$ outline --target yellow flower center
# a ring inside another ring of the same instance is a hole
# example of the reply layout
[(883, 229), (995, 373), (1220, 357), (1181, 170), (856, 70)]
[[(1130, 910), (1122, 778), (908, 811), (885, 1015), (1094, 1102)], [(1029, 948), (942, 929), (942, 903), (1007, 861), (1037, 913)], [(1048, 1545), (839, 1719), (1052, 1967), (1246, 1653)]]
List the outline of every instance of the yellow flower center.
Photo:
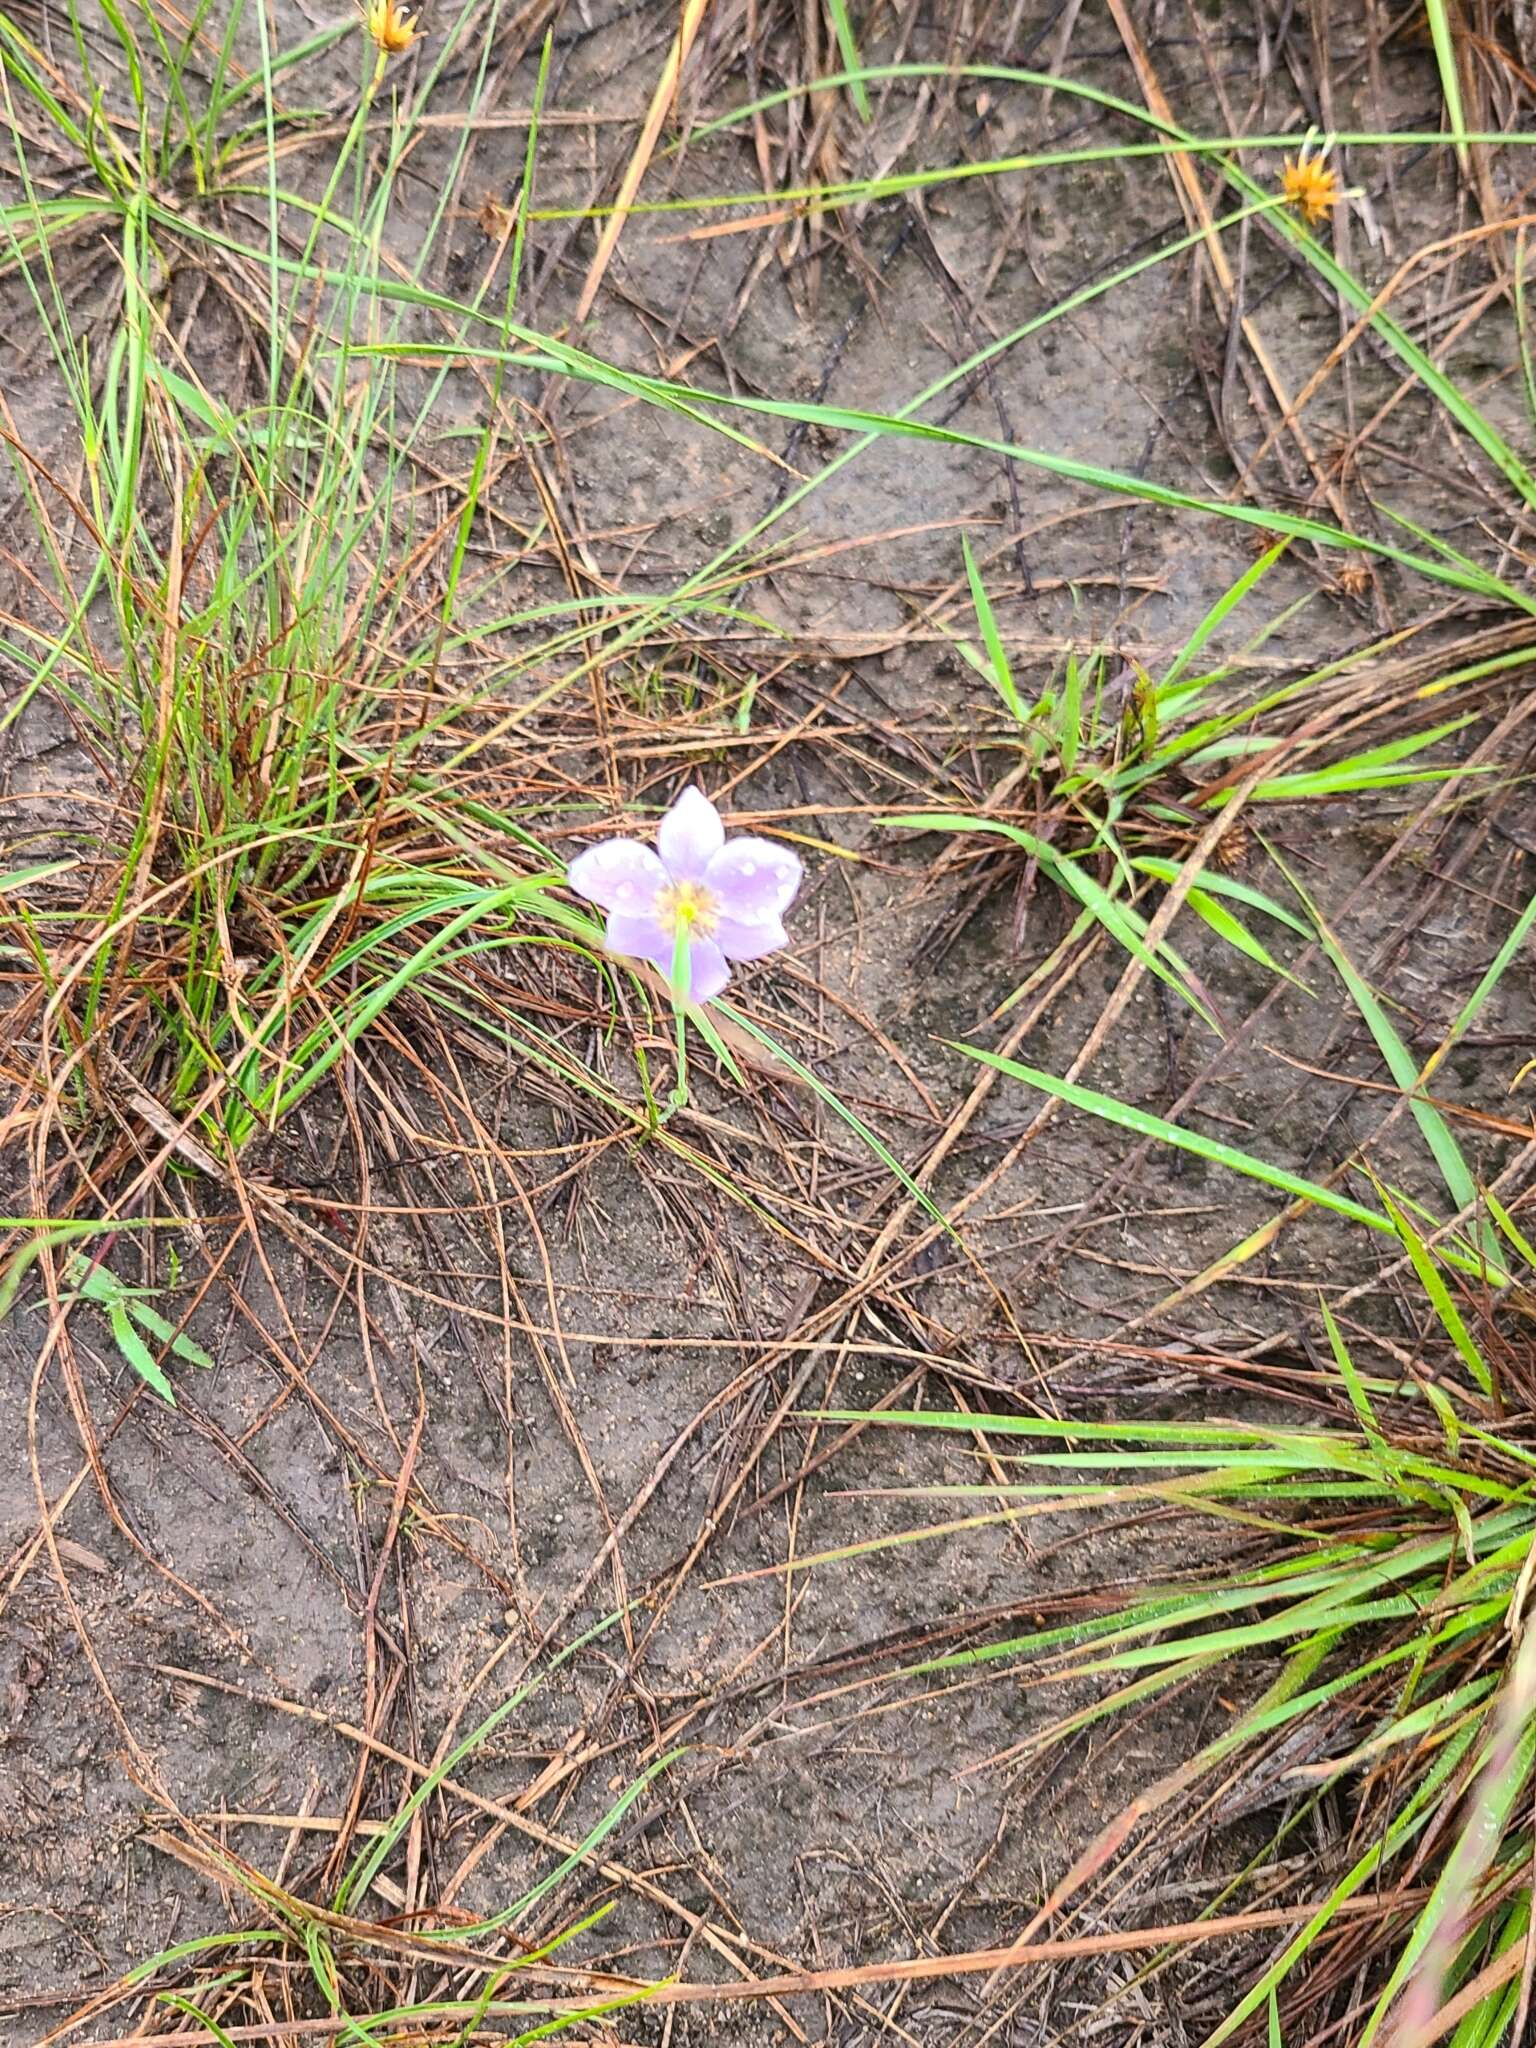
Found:
[(1284, 199), (1299, 210), (1310, 223), (1321, 221), (1338, 204), (1340, 196), (1336, 174), (1319, 159), (1303, 156), (1285, 163), (1282, 176), (1282, 191)]
[(713, 893), (697, 882), (685, 880), (665, 886), (657, 892), (654, 907), (656, 917), (663, 926), (671, 928), (675, 934), (707, 936), (713, 931), (719, 914), (719, 905)]
[(367, 0), (363, 10), (365, 27), (383, 55), (404, 53), (417, 38), (416, 17), (406, 13), (396, 0)]

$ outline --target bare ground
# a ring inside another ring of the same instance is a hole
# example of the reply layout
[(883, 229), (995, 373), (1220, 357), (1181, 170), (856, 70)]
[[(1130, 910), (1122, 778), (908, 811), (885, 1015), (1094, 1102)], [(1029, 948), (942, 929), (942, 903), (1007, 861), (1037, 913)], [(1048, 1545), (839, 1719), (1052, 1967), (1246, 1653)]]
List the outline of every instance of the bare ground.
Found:
[[(0, 1630), (0, 2003), (8, 2038), (33, 2042), (138, 1958), (250, 1911), (174, 1855), (157, 1791), (295, 1894), (319, 1896), (338, 1873), (337, 1834), (389, 1815), (451, 1730), (467, 1734), (540, 1654), (632, 1600), (456, 1770), (377, 1881), (371, 1911), (493, 1913), (538, 1879), (640, 1773), (671, 1757), (603, 1848), (518, 1924), (531, 1944), (612, 1902), (572, 1967), (716, 1981), (994, 1946), (1013, 1940), (1095, 1831), (1235, 1706), (1201, 1687), (1037, 1765), (1019, 1751), (1071, 1704), (1013, 1661), (923, 1680), (906, 1667), (1084, 1607), (1189, 1550), (1183, 1529), (1060, 1515), (807, 1564), (945, 1513), (888, 1490), (978, 1476), (978, 1445), (817, 1425), (818, 1407), (1013, 1402), (1098, 1413), (1230, 1406), (1210, 1361), (1250, 1360), (1249, 1397), (1298, 1359), (1302, 1309), (1316, 1283), (1369, 1280), (1374, 1247), (1341, 1275), (1337, 1236), (1303, 1224), (1236, 1282), (1158, 1306), (1275, 1206), (1212, 1169), (1143, 1151), (1002, 1082), (972, 1101), (979, 1073), (940, 1041), (1006, 1036), (994, 1009), (1064, 933), (1061, 905), (1014, 860), (964, 860), (877, 823), (891, 809), (979, 804), (1000, 771), (976, 735), (1000, 730), (983, 684), (950, 654), (932, 609), (959, 620), (960, 528), (975, 534), (1023, 672), (1043, 679), (1062, 644), (1101, 641), (1156, 668), (1251, 556), (1233, 530), (1172, 520), (961, 449), (886, 442), (852, 464), (796, 517), (804, 562), (763, 577), (743, 599), (790, 635), (723, 634), (688, 676), (610, 679), (607, 759), (625, 796), (665, 797), (694, 774), (733, 812), (797, 834), (811, 870), (788, 959), (755, 972), (749, 997), (914, 1166), (952, 1131), (934, 1193), (967, 1206), (965, 1258), (910, 1214), (896, 1226), (885, 1176), (805, 1089), (757, 1068), (745, 1096), (706, 1081), (678, 1125), (758, 1212), (492, 1061), (474, 1068), (475, 1131), (397, 1050), (370, 1053), (338, 1102), (300, 1113), (250, 1170), (330, 1242), (243, 1241), (193, 1325), (218, 1368), (187, 1380), (174, 1415), (137, 1390), (100, 1329), (77, 1317), (78, 1414), (56, 1370), (32, 1384), (41, 1316), (24, 1301), (3, 1333)], [(691, 214), (631, 222), (584, 340), (609, 358), (733, 388), (895, 409), (944, 367), (1181, 220), (1167, 169), (1155, 163), (969, 184), (786, 232), (679, 241)], [(1532, 886), (1518, 798), (1522, 670), (1485, 688), (1462, 757), (1507, 722), (1479, 801), (1423, 814), (1415, 791), (1272, 812), (1263, 826), (1426, 1047), (1442, 1032)], [(1253, 367), (1227, 355), (1228, 324), (1184, 263), (1162, 266), (1003, 362), (954, 414), (966, 427), (1219, 494), (1257, 435)], [(1230, 1030), (1226, 1047), (1144, 980), (1089, 1070), (1093, 1085), (1315, 1173), (1365, 1141), (1389, 1113), (1374, 1052), (1321, 960), (1286, 957), (1316, 993), (1279, 988), (1195, 925), (1181, 939)], [(792, 2000), (616, 2015), (603, 2038), (634, 2041), (1196, 2041), (1224, 2008), (1245, 1950), (1226, 1943), (1138, 1984), (1141, 1955)], [(763, 511), (779, 483), (769, 464), (673, 419), (570, 386), (526, 392), (559, 431), (558, 517), (598, 574), (657, 588)], [(613, 190), (676, 12), (648, 4), (613, 15), (557, 7), (552, 106), (595, 116), (547, 131), (539, 198), (583, 203)], [(1318, 50), (1299, 24), (1259, 52), (1264, 12), (1136, 10), (1165, 88), (1192, 123), (1282, 127), (1316, 114)], [(1268, 1836), (1279, 1810), (1241, 1787), (1142, 1855), (1129, 1890), (1052, 1924), (1065, 1937), (1193, 1917)], [(1069, 27), (1064, 69), (1137, 97), (1115, 22), (1093, 6), (878, 22), (870, 51), (1039, 63)], [(1309, 600), (1251, 659), (1281, 678), (1436, 607), (1398, 579), (1356, 596), (1301, 549), (1264, 585), (1263, 617)], [(1322, 71), (1335, 123), (1436, 125), (1436, 80), (1422, 43), (1372, 44), (1373, 10), (1331, 9)], [(1102, 131), (1083, 111), (1002, 84), (926, 95), (910, 161), (959, 160)], [(1489, 510), (1487, 480), (1451, 463), (1411, 399), (1366, 450), (1368, 486), (1460, 545)], [(1352, 259), (1372, 278), (1464, 216), (1448, 160), (1406, 163), (1354, 211)], [(1337, 314), (1256, 235), (1239, 288), (1296, 383), (1336, 337)], [(1018, 1055), (1058, 1074), (1077, 1056), (1124, 970), (1102, 945), (1037, 1008)], [(1443, 1078), (1460, 1101), (1497, 1102), (1531, 1034), (1529, 969), (1521, 965)], [(528, 320), (551, 330), (570, 317), (592, 254), (590, 228), (536, 230)], [(478, 275), (480, 200), (516, 187), (521, 128), (476, 140), (447, 285)], [(747, 91), (741, 9), (718, 9), (690, 83), (692, 119)], [(752, 188), (751, 145), (717, 144), (652, 170), (650, 196)], [(70, 755), (40, 718), (8, 740), (9, 794), (62, 802)], [(555, 716), (527, 744), (548, 801), (595, 774), (590, 732)], [(867, 134), (842, 116), (827, 143), (846, 174), (886, 160), (915, 105), (891, 92)], [(1519, 405), (1497, 308), (1458, 369), (1497, 413)], [(1367, 354), (1316, 433), (1330, 453), (1394, 382)], [(20, 358), (6, 392), (27, 433), (48, 436), (46, 373)], [(1424, 1164), (1398, 1115), (1371, 1156), (1427, 1193)], [(496, 487), (506, 520), (533, 527), (541, 498), (513, 463)], [(527, 107), (534, 59), (508, 51), (504, 105)], [(1472, 273), (1415, 302), (1438, 335)], [(1413, 1346), (1388, 1288), (1354, 1311)], [(527, 593), (562, 588), (545, 543), (521, 567)], [(203, 1250), (218, 1253), (236, 1220), (210, 1187)], [(729, 715), (744, 675), (761, 676), (745, 737)], [(745, 420), (802, 467), (824, 452)], [(56, 1552), (38, 1545), (39, 1492), (55, 1504)], [(371, 1207), (365, 1267), (349, 1262), (359, 1204)], [(571, 1044), (603, 1063), (600, 1030), (571, 1020)], [(1468, 616), (1432, 629), (1443, 644), (1493, 622)], [(454, 1974), (415, 1958), (414, 1996)], [(279, 1965), (264, 1995), (302, 1999)], [(1237, 870), (1272, 886), (1260, 847)]]

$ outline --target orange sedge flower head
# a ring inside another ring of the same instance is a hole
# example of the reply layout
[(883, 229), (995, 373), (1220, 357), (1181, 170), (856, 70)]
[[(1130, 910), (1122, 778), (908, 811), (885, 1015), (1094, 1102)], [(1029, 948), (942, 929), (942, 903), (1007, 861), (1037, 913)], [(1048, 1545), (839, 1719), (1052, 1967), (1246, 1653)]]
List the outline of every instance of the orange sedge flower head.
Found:
[(1282, 189), (1284, 200), (1298, 209), (1309, 223), (1318, 224), (1338, 204), (1341, 196), (1336, 175), (1319, 157), (1310, 157), (1304, 153), (1297, 158), (1287, 160), (1283, 168)]
[(365, 28), (383, 57), (400, 54), (408, 50), (418, 37), (417, 16), (406, 13), (397, 0), (363, 0), (362, 13)]

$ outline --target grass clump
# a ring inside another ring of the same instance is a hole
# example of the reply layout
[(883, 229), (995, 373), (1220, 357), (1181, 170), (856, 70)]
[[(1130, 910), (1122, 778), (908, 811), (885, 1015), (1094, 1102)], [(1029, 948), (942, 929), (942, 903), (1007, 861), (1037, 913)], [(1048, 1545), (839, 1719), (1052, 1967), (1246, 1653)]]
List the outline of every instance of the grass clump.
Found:
[[(1084, 1602), (1082, 1619), (911, 1666), (906, 1676), (927, 1686), (997, 1660), (1023, 1660), (1035, 1683), (1092, 1680), (1097, 1697), (1011, 1753), (1040, 1761), (1081, 1733), (1216, 1682), (1246, 1692), (1267, 1668), (1268, 1684), (1219, 1734), (1132, 1802), (1079, 1856), (1028, 1931), (1109, 1893), (1177, 1842), (1250, 1807), (1285, 1806), (1282, 1824), (1209, 1910), (1214, 1913), (1279, 1865), (1336, 1793), (1346, 1797), (1347, 1823), (1299, 1858), (1301, 1924), (1235, 1996), (1206, 2048), (1270, 2025), (1272, 2040), (1430, 2045), (1522, 2041), (1530, 2007), (1531, 1787), (1536, 1759), (1536, 1655), (1529, 1600), (1536, 1561), (1536, 1359), (1527, 1322), (1536, 1251), (1495, 1191), (1473, 1186), (1445, 1108), (1406, 1093), (1449, 1193), (1469, 1198), (1448, 1225), (1376, 1180), (1368, 1203), (1213, 1139), (994, 1054), (979, 1053), (996, 1070), (1146, 1139), (1172, 1144), (1290, 1195), (1289, 1217), (1312, 1209), (1331, 1233), (1359, 1223), (1395, 1239), (1410, 1324), (1431, 1333), (1409, 1351), (1361, 1326), (1353, 1343), (1325, 1293), (1317, 1303), (1319, 1364), (1256, 1380), (1239, 1361), (1214, 1363), (1213, 1416), (1197, 1421), (1078, 1421), (996, 1413), (840, 1415), (890, 1428), (978, 1431), (998, 1476), (990, 1482), (911, 1492), (969, 1504), (981, 1521), (1083, 1508), (1174, 1524), (1200, 1518), (1213, 1530), (1214, 1554), (1186, 1575), (1155, 1573), (1124, 1601), (1107, 1588)], [(1376, 1001), (1326, 932), (1324, 942), (1406, 1091), (1423, 1087)], [(1462, 1030), (1515, 958), (1536, 914), (1533, 901), (1499, 950), (1457, 1025)], [(1230, 1276), (1274, 1241), (1274, 1225), (1256, 1231), (1197, 1281)], [(1366, 1344), (1384, 1352), (1380, 1367), (1360, 1361)], [(1176, 1943), (1136, 1980), (1169, 1964)]]
[[(94, 68), (95, 30), (78, 18), (82, 71), (69, 89), (12, 23), (0, 39), (0, 76), (15, 122), (21, 195), (0, 214), (0, 265), (29, 304), (54, 391), (66, 398), (82, 459), (73, 484), (10, 423), (4, 436), (27, 555), (0, 646), (18, 678), (5, 718), (73, 751), (70, 787), (45, 794), (14, 835), (0, 912), (17, 997), (8, 1016), (19, 1069), (10, 1125), (27, 1143), (6, 1293), (41, 1253), (56, 1310), (72, 1289), (108, 1313), (118, 1350), (161, 1393), (177, 1332), (147, 1354), (144, 1292), (92, 1269), (111, 1237), (61, 1270), (51, 1256), (86, 1216), (132, 1228), (188, 1174), (243, 1193), (242, 1213), (292, 1229), (281, 1192), (244, 1172), (241, 1158), (369, 1043), (361, 1076), (390, 1113), (373, 1058), (452, 1075), (455, 1049), (509, 1055), (637, 1130), (658, 1129), (657, 1110), (627, 1103), (563, 1037), (590, 1016), (600, 928), (560, 893), (564, 863), (526, 823), (535, 813), (591, 820), (616, 800), (556, 771), (512, 701), (522, 679), (583, 663), (591, 612), (576, 601), (509, 609), (502, 587), (515, 553), (476, 544), (507, 525), (489, 498), (523, 431), (500, 372), (471, 382), (475, 424), (444, 439), (441, 418), (462, 399), (447, 370), (401, 372), (376, 349), (420, 311), (470, 134), (456, 142), (409, 271), (388, 253), (384, 231), (455, 29), (405, 94), (355, 22), (281, 57), (268, 46), (265, 11), (233, 6), (212, 51), (201, 15), (173, 49), (148, 4), (110, 13), (118, 112)], [(354, 103), (316, 198), (286, 189), (280, 168), (307, 119), (278, 96), (291, 65), (345, 38), (361, 66)], [(494, 335), (513, 315), (521, 274), (525, 222), (506, 223), (481, 289), (453, 318)], [(106, 234), (116, 306), (106, 340), (76, 331), (72, 251)], [(62, 206), (47, 196), (57, 156), (77, 155), (76, 195)], [(486, 85), (492, 40), (472, 43), (471, 115)], [(266, 236), (236, 247), (227, 225), (254, 207)], [(539, 126), (534, 114), (524, 172), (531, 181)]]

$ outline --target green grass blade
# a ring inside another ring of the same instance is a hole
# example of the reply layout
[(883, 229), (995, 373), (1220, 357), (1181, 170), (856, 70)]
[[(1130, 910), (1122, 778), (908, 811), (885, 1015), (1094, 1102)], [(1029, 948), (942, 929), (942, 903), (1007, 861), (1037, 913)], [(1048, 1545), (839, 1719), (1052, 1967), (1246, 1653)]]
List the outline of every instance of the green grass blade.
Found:
[[(1040, 449), (897, 415), (843, 406), (713, 391), (629, 372), (546, 337), (527, 336), (536, 353), (516, 359), (525, 368), (560, 370), (584, 381), (620, 390), (724, 431), (738, 443), (746, 438), (711, 418), (709, 408), (735, 409), (861, 436), (891, 435), (975, 449), (1111, 494), (1175, 510), (1189, 511), (1312, 542), (1320, 547), (1368, 553), (1450, 587), (1469, 590), (1528, 614), (1536, 614), (1536, 596), (1469, 562), (1423, 555), (1301, 515), (1226, 499), (1210, 499), (1136, 475)], [(354, 351), (431, 358), (445, 353), (439, 344)], [(466, 351), (461, 346), (451, 353), (495, 356), (495, 351)]]
[(1396, 764), (1410, 760), (1444, 737), (1465, 727), (1470, 718), (1460, 718), (1353, 755), (1318, 770), (1302, 771), (1260, 782), (1252, 793), (1255, 800), (1274, 802), (1331, 796), (1368, 789), (1385, 788), (1446, 778), (1453, 772), (1450, 766), (1399, 769)]
[(1058, 753), (1063, 776), (1070, 777), (1074, 772), (1082, 736), (1083, 666), (1078, 660), (1074, 649), (1067, 656), (1058, 720)]
[(1114, 898), (1080, 863), (1064, 857), (1048, 843), (1006, 821), (962, 813), (891, 814), (878, 820), (885, 826), (928, 832), (975, 832), (1004, 838), (1035, 858), (1057, 885), (1073, 896), (1094, 919), (1145, 968), (1174, 990), (1214, 1032), (1221, 1028), (1185, 978), (1185, 964), (1166, 942), (1158, 953), (1142, 937), (1145, 926), (1134, 911)]
[(991, 679), (1007, 710), (1021, 727), (1027, 722), (1027, 711), (1017, 689), (1004, 645), (998, 630), (992, 606), (975, 561), (968, 537), (962, 535), (963, 556), (972, 599), (990, 666)]
[(1385, 1448), (1379, 1424), (1366, 1390), (1325, 1297), (1320, 1294), (1319, 1304), (1331, 1349), (1349, 1398), (1368, 1441), (1380, 1452)]
[(1536, 1748), (1536, 1631), (1527, 1630), (1513, 1661), (1466, 1818), (1452, 1850), (1438, 1874), (1431, 1896), (1417, 1917), (1359, 2040), (1363, 2048), (1376, 2040), (1393, 2001), (1414, 1982), (1425, 2019), (1433, 2012), (1462, 1938), (1468, 1905), (1476, 1896), (1498, 1844), (1505, 1839), (1517, 1800), (1526, 1789)]
[(107, 1307), (108, 1320), (117, 1349), (130, 1366), (148, 1386), (170, 1406), (176, 1406), (174, 1391), (169, 1381), (145, 1343), (130, 1321), (124, 1303), (115, 1299)]
[(1424, 1081), (1470, 1026), (1527, 938), (1536, 919), (1536, 895), (1533, 895), (1495, 955), (1452, 1025), (1441, 1048), (1426, 1066), (1422, 1077)]
[(743, 1012), (719, 1000), (715, 1005), (731, 1022), (779, 1060), (852, 1130), (898, 1181), (912, 1199), (953, 1238), (956, 1231), (932, 1197), (870, 1127), (820, 1077)]
[(1516, 235), (1512, 279), (1517, 338), (1521, 361), (1522, 381), (1526, 405), (1528, 432), (1536, 435), (1536, 362), (1533, 358), (1525, 278), (1527, 245), (1525, 230)]
[(208, 1353), (140, 1298), (127, 1298), (123, 1304), (130, 1317), (146, 1329), (163, 1344), (167, 1344), (175, 1355), (200, 1368), (212, 1369), (214, 1362)]
[(1238, 606), (1288, 548), (1288, 541), (1281, 541), (1269, 549), (1241, 575), (1209, 609), (1186, 641), (1174, 662), (1158, 685), (1158, 695), (1170, 690), (1231, 611)]
[(237, 2048), (232, 2038), (219, 2022), (187, 1996), (179, 1992), (167, 1991), (159, 1994), (158, 2002), (182, 2014), (204, 2029), (217, 2048)]
[(81, 864), (75, 858), (63, 858), (29, 868), (12, 870), (0, 875), (0, 894), (10, 893), (44, 880), (51, 879), (74, 870)]
[[(1349, 305), (1360, 314), (1494, 463), (1528, 504), (1536, 502), (1536, 482), (1520, 457), (1477, 406), (1377, 302), (1371, 289), (1344, 268), (1289, 210), (1275, 205), (1275, 195), (1242, 170), (1236, 151), (1253, 149), (1255, 138), (1229, 138), (1227, 146), (1211, 144), (1148, 112), (1147, 108), (1079, 80), (1010, 66), (907, 64), (863, 67), (865, 80), (898, 76), (1007, 81), (1078, 99), (1121, 115), (1138, 127), (1154, 129), (1163, 140), (1162, 146), (1193, 154), (1215, 154), (1227, 181), (1250, 201), (1267, 209), (1276, 227)], [(845, 76), (819, 79), (760, 99), (692, 132), (694, 144), (707, 133), (751, 119), (754, 113), (803, 93), (835, 89), (849, 82)], [(1407, 134), (1387, 135), (1364, 133), (1335, 136), (1337, 142), (1362, 146), (1407, 144)], [(1293, 152), (1305, 138), (1270, 138), (1277, 146)], [(1476, 138), (1494, 145), (1512, 138), (1489, 134)], [(1419, 144), (1440, 144), (1444, 137), (1424, 135)], [(1458, 136), (1463, 148), (1470, 139), (1462, 124)], [(1536, 134), (1525, 133), (1520, 139), (1536, 143)], [(1274, 520), (1275, 530), (1290, 530)]]
[(1447, 116), (1459, 167), (1463, 175), (1468, 174), (1470, 161), (1466, 138), (1466, 126), (1452, 25), (1446, 0), (1424, 0), (1428, 18)]
[(1391, 1856), (1421, 1831), (1431, 1817), (1432, 1800), (1451, 1777), (1475, 1739), (1475, 1727), (1450, 1738), (1436, 1760), (1382, 1834), (1333, 1887), (1324, 1901), (1221, 2023), (1206, 2038), (1201, 2048), (1220, 2048), (1253, 2013), (1263, 2008), (1275, 1989), (1306, 1954), (1345, 1901), (1361, 1889)]
[(1236, 950), (1310, 997), (1314, 993), (1269, 953), (1260, 941), (1213, 894), (1195, 885), (1188, 890), (1186, 900), (1189, 906), (1214, 931)]
[(619, 1615), (611, 1612), (590, 1626), (540, 1668), (529, 1675), (436, 1765), (423, 1776), (380, 1833), (362, 1849), (341, 1882), (335, 1898), (335, 1912), (345, 1912), (348, 1902), (363, 1895), (405, 1832), (414, 1814), (435, 1795), (440, 1784), (557, 1670), (618, 1623)]
[(139, 1984), (162, 1968), (190, 1957), (201, 1956), (214, 1949), (251, 1944), (283, 1943), (289, 1937), (282, 1929), (228, 1930), (192, 1938), (158, 1952), (135, 1965), (125, 1973), (122, 1982), (130, 1987)]
[[(1263, 892), (1235, 877), (1227, 876), (1215, 870), (1202, 870), (1196, 878), (1196, 885), (1207, 894), (1229, 898), (1274, 919), (1309, 942), (1314, 936), (1312, 928), (1288, 909)], [(1182, 872), (1181, 863), (1157, 856), (1139, 856), (1131, 863), (1136, 869), (1169, 886), (1176, 882)]]
[[(1381, 1002), (1351, 963), (1340, 942), (1298, 881), (1279, 863), (1306, 908), (1325, 951), (1370, 1032), (1394, 1082), (1408, 1098), (1410, 1110), (1436, 1164), (1448, 1194), (1457, 1212), (1475, 1209), (1478, 1189), (1458, 1142), (1441, 1112), (1415, 1092), (1422, 1086), (1419, 1065), (1397, 1031)], [(1485, 1224), (1478, 1225), (1483, 1252), (1497, 1274), (1504, 1272), (1496, 1240)]]
[(1172, 1145), (1378, 1231), (1393, 1232), (1390, 1218), (1326, 1187), (1232, 1147), (1134, 1107), (977, 1046), (946, 1040), (945, 1044), (1020, 1081), (1137, 1135)]
[(861, 120), (866, 124), (870, 122), (872, 115), (867, 89), (860, 73), (860, 55), (845, 0), (826, 0), (827, 9), (848, 76), (848, 91)]
[(1536, 1273), (1536, 1249), (1522, 1233), (1500, 1201), (1491, 1189), (1486, 1189), (1483, 1198), (1498, 1228), (1530, 1269)]
[(1492, 1376), (1479, 1351), (1432, 1255), (1405, 1214), (1386, 1189), (1381, 1188), (1382, 1200), (1438, 1318), (1473, 1377), (1484, 1393), (1493, 1393)]

